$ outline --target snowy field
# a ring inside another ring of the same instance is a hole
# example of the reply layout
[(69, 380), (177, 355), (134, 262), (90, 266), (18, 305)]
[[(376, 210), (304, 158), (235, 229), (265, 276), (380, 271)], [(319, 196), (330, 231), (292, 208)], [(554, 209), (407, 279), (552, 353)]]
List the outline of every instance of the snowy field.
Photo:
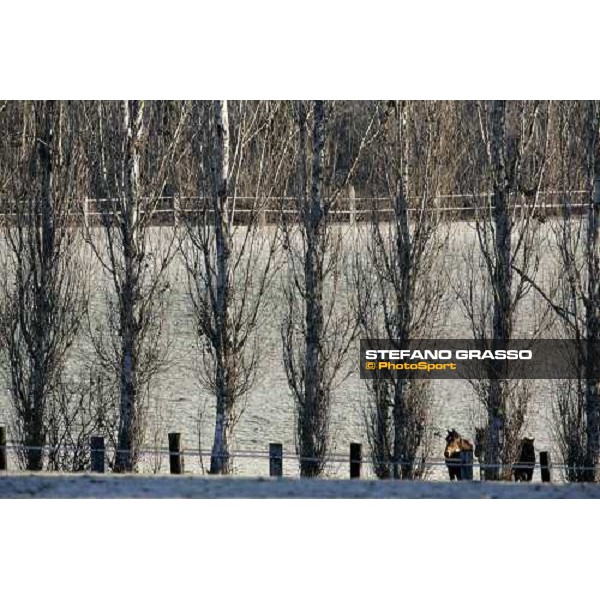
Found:
[[(168, 455), (164, 454), (169, 430), (181, 432), (183, 447), (189, 453), (186, 459), (186, 471), (201, 475), (207, 466), (206, 455), (210, 450), (214, 428), (214, 399), (200, 386), (198, 372), (198, 353), (192, 309), (187, 293), (186, 275), (180, 260), (176, 260), (169, 269), (170, 294), (166, 316), (170, 351), (168, 368), (157, 377), (151, 388), (149, 408), (150, 417), (144, 447), (152, 451), (142, 455), (141, 471), (148, 474), (168, 472)], [(281, 285), (274, 285), (259, 338), (261, 357), (257, 383), (245, 399), (245, 408), (236, 426), (233, 442), (234, 474), (244, 476), (265, 476), (268, 472), (268, 445), (273, 442), (282, 443), (286, 456), (295, 451), (294, 434), (295, 409), (283, 367), (280, 328), (282, 317)], [(429, 474), (430, 479), (447, 479), (447, 472), (443, 464), (444, 437), (446, 429), (454, 428), (473, 441), (475, 428), (483, 422), (484, 412), (471, 387), (463, 381), (437, 381), (433, 382), (430, 432), (434, 433), (430, 460), (436, 464)], [(330, 434), (331, 438), (330, 453), (342, 459), (330, 462), (326, 475), (332, 478), (347, 477), (347, 460), (349, 444), (356, 441), (363, 444), (363, 457), (369, 458), (365, 429), (366, 385), (358, 376), (358, 344), (356, 350), (356, 370), (333, 393)], [(529, 413), (524, 435), (535, 436), (536, 452), (550, 450), (554, 464), (561, 462), (554, 440), (551, 421), (555, 381), (532, 381)], [(440, 273), (446, 273), (449, 281), (464, 281), (464, 270), (470, 262), (469, 251), (476, 243), (476, 234), (468, 222), (452, 224), (446, 253), (439, 266)], [(469, 323), (462, 313), (459, 304), (450, 292), (443, 310), (438, 338), (469, 338), (471, 334)], [(105, 326), (104, 311), (105, 294), (111, 285), (96, 261), (91, 264), (92, 309), (99, 327)], [(531, 315), (540, 314), (539, 303), (532, 294), (523, 303), (514, 337), (530, 337), (533, 326)], [(93, 348), (83, 332), (72, 355), (70, 367), (73, 373), (86, 373), (84, 362), (94, 362)], [(539, 239), (543, 278), (551, 278), (557, 271), (556, 252), (545, 249), (545, 235)], [(8, 379), (4, 379), (0, 388), (0, 423), (11, 424)], [(284, 459), (284, 476), (298, 476), (298, 462)], [(356, 231), (344, 224), (343, 230), (348, 250), (352, 248)], [(14, 457), (9, 456), (9, 469), (19, 468)], [(366, 464), (364, 477), (373, 477)], [(559, 480), (559, 468), (552, 476)], [(533, 477), (539, 481), (539, 469)], [(166, 231), (158, 235), (171, 235)]]
[(471, 482), (436, 482), (321, 480), (311, 480), (226, 477), (172, 476), (122, 476), (110, 475), (100, 476), (78, 475), (0, 475), (0, 498), (145, 498), (256, 499), (261, 498), (298, 499), (407, 498), (418, 499), (422, 498), (443, 499), (461, 498), (468, 499), (546, 499), (591, 498), (600, 499), (600, 485), (588, 484), (561, 484), (563, 485)]

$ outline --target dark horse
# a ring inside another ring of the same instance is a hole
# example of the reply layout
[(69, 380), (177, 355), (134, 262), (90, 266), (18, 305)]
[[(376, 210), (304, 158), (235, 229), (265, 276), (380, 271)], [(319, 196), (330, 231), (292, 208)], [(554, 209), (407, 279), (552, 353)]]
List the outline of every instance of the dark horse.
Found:
[(534, 438), (524, 437), (521, 442), (518, 462), (513, 465), (513, 474), (515, 481), (531, 482), (535, 465), (535, 457)]
[(457, 480), (461, 480), (461, 451), (473, 451), (473, 445), (466, 439), (462, 438), (456, 430), (448, 430), (448, 433), (445, 439), (446, 443), (446, 447), (444, 452), (445, 462), (448, 469), (449, 475), (451, 481)]

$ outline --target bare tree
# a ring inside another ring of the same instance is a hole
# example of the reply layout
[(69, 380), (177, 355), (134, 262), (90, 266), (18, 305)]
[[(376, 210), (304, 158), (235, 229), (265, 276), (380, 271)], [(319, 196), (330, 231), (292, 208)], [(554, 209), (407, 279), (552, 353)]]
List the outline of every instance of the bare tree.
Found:
[(113, 396), (107, 389), (101, 376), (91, 373), (86, 377), (82, 370), (76, 380), (67, 382), (61, 380), (58, 390), (48, 407), (46, 421), (48, 455), (47, 468), (53, 471), (82, 471), (88, 469), (91, 463), (90, 448), (90, 438), (94, 435), (101, 435), (111, 441), (116, 422), (117, 412)]
[[(531, 289), (528, 279), (536, 276), (539, 265), (539, 255), (536, 251), (536, 237), (540, 224), (535, 217), (547, 155), (548, 103), (491, 101), (476, 104), (480, 131), (466, 141), (471, 149), (471, 167), (460, 184), (470, 186), (473, 199), (478, 256), (465, 256), (466, 278), (456, 284), (457, 295), (471, 326), (474, 338), (483, 346), (493, 351), (505, 349), (514, 335), (518, 307)], [(518, 382), (511, 380), (505, 363), (494, 361), (487, 379), (473, 382), (487, 413), (483, 459), (490, 466), (486, 471), (486, 479), (497, 479), (502, 476), (510, 477), (510, 468), (502, 473), (498, 465), (513, 462), (516, 458), (520, 433), (525, 421), (527, 393), (519, 388)], [(520, 277), (512, 277), (516, 271)]]
[[(186, 237), (181, 246), (188, 274), (190, 296), (196, 321), (201, 361), (201, 383), (216, 399), (215, 425), (209, 473), (226, 474), (232, 472), (231, 446), (234, 429), (243, 409), (243, 400), (256, 380), (260, 356), (257, 336), (264, 321), (264, 310), (278, 265), (276, 251), (279, 247), (276, 227), (263, 226), (265, 212), (273, 195), (284, 190), (291, 139), (282, 103), (257, 103), (216, 101), (196, 104), (198, 133), (194, 145), (195, 163), (193, 181), (201, 197), (187, 221)], [(245, 194), (243, 211), (236, 213), (236, 201), (239, 194)]]
[(79, 329), (86, 300), (86, 292), (79, 258), (80, 238), (74, 216), (73, 199), (81, 189), (82, 167), (80, 144), (78, 138), (79, 112), (73, 103), (46, 101), (40, 102), (13, 103), (2, 115), (2, 200), (4, 247), (2, 254), (2, 271), (4, 279), (0, 299), (0, 339), (8, 357), (9, 384), (18, 439), (23, 446), (22, 457), (27, 470), (41, 470), (44, 465), (44, 447), (48, 441), (49, 415), (67, 392), (61, 375), (66, 366), (69, 353)]
[(566, 466), (566, 478), (571, 481), (597, 481), (600, 446), (599, 382), (597, 377), (598, 345), (600, 338), (600, 246), (598, 238), (600, 225), (600, 103), (596, 101), (555, 103), (556, 122), (552, 145), (555, 157), (551, 178), (561, 207), (560, 218), (553, 223), (553, 241), (559, 257), (557, 278), (559, 282), (556, 290), (546, 290), (532, 278), (530, 282), (559, 318), (564, 336), (575, 341), (578, 352), (566, 358), (573, 368), (573, 378), (556, 387), (556, 399), (553, 409), (555, 434)]
[[(345, 189), (357, 166), (362, 150), (372, 139), (373, 119), (368, 125), (353, 159), (341, 173), (337, 173), (335, 156), (330, 150), (338, 146), (327, 134), (327, 107), (325, 101), (313, 101), (312, 106), (311, 164), (309, 172), (309, 106), (303, 102), (295, 102), (294, 111), (298, 131), (297, 204), (298, 226), (285, 219), (283, 230), (288, 261), (288, 277), (285, 286), (286, 310), (282, 326), (283, 356), (288, 383), (296, 404), (296, 440), (301, 476), (319, 476), (325, 468), (329, 439), (330, 406), (332, 390), (348, 373), (343, 372), (344, 364), (357, 330), (357, 324), (348, 304), (344, 305), (341, 292), (343, 287), (342, 269), (344, 259), (341, 230), (334, 231), (329, 225), (330, 211), (335, 209), (341, 190)], [(326, 161), (326, 145), (330, 141), (329, 170)]]
[(103, 199), (99, 204), (101, 232), (104, 236), (99, 236), (93, 223), (86, 229), (86, 238), (108, 277), (111, 288), (106, 295), (108, 335), (95, 334), (94, 341), (101, 366), (114, 376), (119, 398), (119, 416), (116, 455), (113, 470), (121, 472), (134, 470), (139, 458), (139, 448), (143, 438), (142, 418), (150, 382), (164, 365), (166, 350), (164, 334), (164, 308), (169, 289), (166, 273), (176, 247), (174, 229), (152, 229), (156, 223), (156, 211), (179, 146), (180, 136), (187, 112), (187, 103), (180, 104), (169, 131), (165, 130), (161, 110), (163, 104), (140, 101), (124, 101), (119, 103), (98, 103), (90, 109), (90, 121), (95, 122), (94, 141), (90, 148), (90, 161), (94, 164), (97, 189), (101, 191)]
[[(447, 284), (442, 267), (443, 250), (448, 238), (448, 230), (442, 231), (439, 226), (439, 213), (435, 212), (434, 200), (438, 192), (444, 139), (442, 135), (441, 103), (422, 103), (390, 102), (379, 108), (382, 133), (376, 146), (392, 205), (391, 220), (374, 205), (366, 241), (359, 245), (356, 264), (357, 314), (362, 336), (368, 339), (388, 338), (403, 347), (411, 340), (433, 337), (436, 321)], [(424, 476), (430, 443), (430, 411), (432, 399), (428, 391), (428, 382), (402, 377), (387, 379), (379, 377), (367, 382), (369, 397), (367, 429), (375, 473), (381, 478), (418, 478)]]

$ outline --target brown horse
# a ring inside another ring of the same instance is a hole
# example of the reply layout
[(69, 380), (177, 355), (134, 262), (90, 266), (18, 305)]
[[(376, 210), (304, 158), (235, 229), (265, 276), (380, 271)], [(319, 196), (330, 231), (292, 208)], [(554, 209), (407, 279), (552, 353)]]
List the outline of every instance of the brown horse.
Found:
[(461, 480), (461, 451), (473, 451), (473, 446), (470, 441), (461, 437), (459, 433), (454, 429), (451, 430), (448, 430), (448, 433), (445, 439), (446, 443), (446, 447), (444, 452), (445, 462), (448, 469), (449, 475), (451, 481), (457, 480)]

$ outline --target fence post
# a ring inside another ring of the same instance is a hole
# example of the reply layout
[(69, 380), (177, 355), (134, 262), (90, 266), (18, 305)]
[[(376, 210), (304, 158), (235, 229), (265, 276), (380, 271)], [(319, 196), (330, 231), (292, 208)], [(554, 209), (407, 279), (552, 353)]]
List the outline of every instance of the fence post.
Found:
[(172, 432), (168, 434), (169, 455), (170, 471), (171, 474), (182, 474), (184, 469), (184, 462), (181, 447), (181, 433)]
[(544, 452), (540, 452), (540, 458), (541, 476), (542, 482), (551, 482), (551, 462), (550, 453), (546, 451), (542, 451)]
[(0, 471), (4, 471), (7, 470), (7, 459), (6, 446), (7, 442), (6, 433), (6, 426), (0, 426)]
[(258, 221), (259, 227), (264, 228), (267, 224), (267, 208), (268, 204), (263, 206), (258, 207)]
[(172, 200), (173, 210), (173, 223), (176, 227), (180, 225), (181, 213), (181, 208), (180, 199), (178, 195), (174, 195)]
[(269, 473), (271, 477), (282, 477), (283, 473), (283, 461), (282, 456), (283, 452), (283, 448), (281, 443), (269, 443)]
[(349, 217), (350, 225), (354, 225), (356, 221), (356, 199), (354, 186), (350, 183), (348, 190), (348, 199)]
[(90, 440), (91, 469), (92, 472), (99, 473), (105, 473), (105, 442), (103, 437), (99, 436), (92, 436)]
[(473, 480), (473, 451), (465, 450), (460, 452), (461, 468), (461, 480)]
[(486, 469), (482, 468), (482, 458), (478, 458), (479, 479), (481, 481), (485, 481), (485, 470)]
[(362, 450), (361, 443), (350, 443), (350, 478), (352, 479), (357, 478), (358, 480), (361, 476)]

